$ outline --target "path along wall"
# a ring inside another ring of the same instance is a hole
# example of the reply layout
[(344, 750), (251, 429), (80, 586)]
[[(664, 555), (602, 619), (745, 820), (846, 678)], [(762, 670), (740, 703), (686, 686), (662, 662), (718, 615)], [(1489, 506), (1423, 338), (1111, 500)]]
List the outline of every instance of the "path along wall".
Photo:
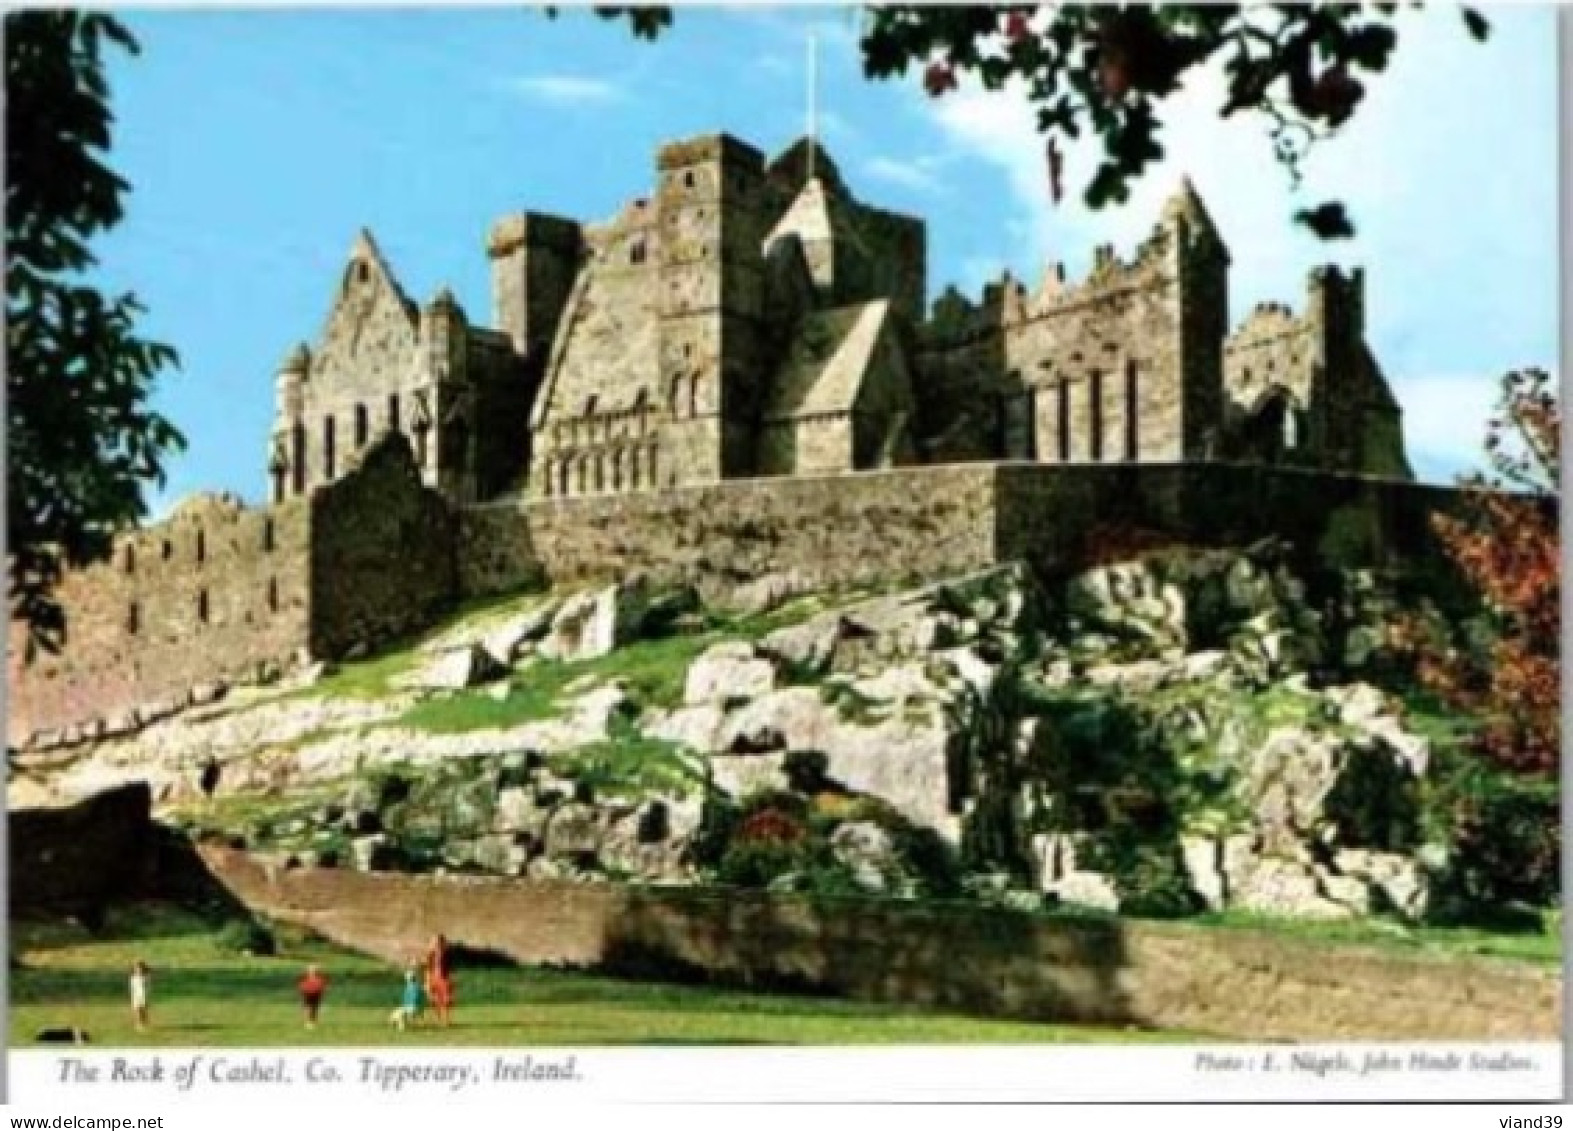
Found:
[(1546, 1040), (1560, 1034), (1562, 985), (1558, 970), (1483, 959), (1437, 959), (1251, 932), (1168, 924), (1058, 919), (962, 905), (920, 906), (897, 902), (823, 901), (736, 891), (621, 886), (273, 867), (216, 843), (199, 849), (210, 872), (231, 894), (257, 912), (314, 928), (335, 942), (402, 964), (439, 931), (458, 944), (497, 952), (522, 962), (582, 965), (647, 977), (684, 972), (739, 986), (788, 986), (862, 999), (932, 1006), (967, 1013), (1048, 1021), (1143, 1025), (1247, 1040), (1442, 1039)]
[(1075, 566), (1089, 533), (1101, 526), (1135, 526), (1201, 543), (1247, 542), (1277, 534), (1309, 553), (1360, 564), (1415, 557), (1427, 551), (1430, 513), (1451, 504), (1456, 492), (1399, 482), (1239, 464), (1093, 465), (1050, 467), (1030, 462), (919, 467), (815, 478), (757, 479), (647, 494), (504, 502), (464, 509), (459, 520), (459, 585), (466, 595), (484, 595), (532, 584), (602, 580), (640, 572), (661, 580), (724, 588), (771, 574), (793, 574), (805, 586), (832, 586), (875, 581), (922, 581), (1020, 558), (1047, 572)]

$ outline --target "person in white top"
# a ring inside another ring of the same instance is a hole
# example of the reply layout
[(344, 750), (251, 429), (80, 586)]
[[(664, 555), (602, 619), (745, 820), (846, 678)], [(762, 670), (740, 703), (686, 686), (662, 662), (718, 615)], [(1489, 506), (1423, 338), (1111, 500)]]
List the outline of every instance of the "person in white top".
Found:
[(145, 962), (138, 960), (134, 962), (129, 982), (131, 1002), (135, 1021), (135, 1026), (138, 1031), (145, 1031), (149, 1025), (149, 970)]

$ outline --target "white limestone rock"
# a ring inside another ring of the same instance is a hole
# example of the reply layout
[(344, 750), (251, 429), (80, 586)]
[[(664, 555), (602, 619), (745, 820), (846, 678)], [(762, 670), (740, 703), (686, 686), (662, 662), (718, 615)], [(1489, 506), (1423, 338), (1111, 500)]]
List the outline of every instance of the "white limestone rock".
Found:
[(752, 646), (745, 642), (724, 642), (709, 649), (691, 664), (687, 673), (685, 687), (685, 702), (690, 705), (751, 699), (773, 690), (776, 674), (769, 661), (757, 657)]
[(416, 686), (436, 689), (459, 690), (479, 686), (507, 674), (507, 669), (479, 644), (472, 644), (441, 656), (419, 672), (411, 682)]
[(594, 659), (606, 655), (636, 636), (648, 604), (643, 587), (638, 585), (617, 585), (581, 592), (568, 599), (553, 617), (549, 631), (541, 641), (538, 651), (544, 658), (570, 662)]

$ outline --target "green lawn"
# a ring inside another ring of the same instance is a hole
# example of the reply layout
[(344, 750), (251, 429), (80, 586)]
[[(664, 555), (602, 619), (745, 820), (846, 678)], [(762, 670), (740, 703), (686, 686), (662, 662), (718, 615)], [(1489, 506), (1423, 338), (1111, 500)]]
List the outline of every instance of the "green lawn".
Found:
[[(116, 914), (95, 938), (77, 929), (13, 923), (13, 947), (23, 966), (11, 970), (11, 1045), (26, 1046), (41, 1028), (70, 1025), (85, 1028), (96, 1046), (356, 1046), (395, 1045), (564, 1046), (636, 1044), (730, 1044), (1033, 1043), (1192, 1040), (1189, 1034), (994, 1021), (889, 1005), (623, 981), (567, 971), (505, 967), (457, 969), (454, 1026), (445, 1030), (426, 1025), (402, 1034), (388, 1027), (388, 1015), (398, 1001), (402, 973), (389, 965), (302, 937), (282, 936), (280, 957), (253, 958), (220, 952), (212, 925), (185, 913), (143, 908)], [(292, 987), (308, 960), (322, 964), (331, 981), (321, 1025), (306, 1032)], [(152, 1030), (135, 1032), (127, 1005), (126, 976), (137, 957), (152, 967)]]

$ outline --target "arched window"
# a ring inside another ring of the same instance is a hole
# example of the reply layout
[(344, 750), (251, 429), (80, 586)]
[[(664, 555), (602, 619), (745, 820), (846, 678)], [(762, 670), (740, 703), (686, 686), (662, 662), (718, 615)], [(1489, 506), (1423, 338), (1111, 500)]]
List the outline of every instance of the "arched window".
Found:
[(641, 477), (641, 451), (637, 446), (629, 450), (629, 488), (637, 491), (642, 486)]
[(563, 458), (557, 468), (558, 480), (558, 493), (563, 496), (567, 496), (570, 492), (570, 462), (569, 458)]
[(576, 493), (583, 495), (588, 489), (588, 457), (581, 456), (576, 460), (575, 469), (575, 481)]
[(637, 265), (644, 263), (646, 259), (646, 245), (642, 239), (633, 243), (630, 252), (630, 264)]
[(594, 458), (593, 473), (593, 489), (598, 493), (605, 489), (604, 456), (598, 452)]
[(163, 539), (161, 545), (161, 558), (167, 561), (173, 556), (173, 545), (169, 539)]
[(624, 451), (620, 449), (613, 453), (611, 475), (611, 487), (613, 491), (621, 491), (623, 487), (624, 471)]

